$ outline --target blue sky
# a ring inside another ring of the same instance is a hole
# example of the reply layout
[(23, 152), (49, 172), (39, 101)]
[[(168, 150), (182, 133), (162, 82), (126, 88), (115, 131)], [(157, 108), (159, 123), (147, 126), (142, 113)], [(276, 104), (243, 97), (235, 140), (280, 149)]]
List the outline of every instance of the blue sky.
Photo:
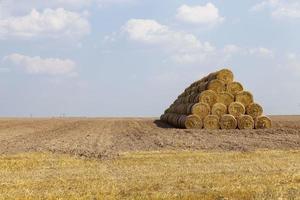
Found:
[(29, 0), (0, 0), (0, 116), (57, 116), (64, 113), (68, 116), (159, 116), (189, 84), (207, 74), (224, 67), (229, 67), (234, 71), (236, 80), (242, 82), (245, 88), (254, 94), (255, 101), (263, 105), (266, 114), (300, 114), (300, 92), (297, 90), (300, 84), (300, 2), (295, 0), (251, 0), (235, 1), (213, 0), (209, 1), (153, 0), (53, 0), (49, 1)]

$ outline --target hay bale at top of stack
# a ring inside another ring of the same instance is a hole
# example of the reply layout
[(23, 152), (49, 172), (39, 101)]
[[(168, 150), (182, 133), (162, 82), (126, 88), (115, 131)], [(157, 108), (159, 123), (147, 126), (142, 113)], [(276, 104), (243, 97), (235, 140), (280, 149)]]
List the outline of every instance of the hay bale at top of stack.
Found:
[(203, 127), (206, 129), (235, 129), (237, 126), (239, 129), (264, 128), (270, 128), (272, 123), (269, 118), (262, 116), (263, 110), (261, 106), (254, 102), (253, 95), (249, 92), (244, 90), (244, 88), (242, 84), (238, 82), (234, 82), (234, 75), (229, 69), (223, 69), (222, 70), (212, 73), (205, 77), (193, 83), (187, 88), (178, 97), (165, 112), (161, 117), (162, 120), (177, 128), (193, 128), (200, 129)]

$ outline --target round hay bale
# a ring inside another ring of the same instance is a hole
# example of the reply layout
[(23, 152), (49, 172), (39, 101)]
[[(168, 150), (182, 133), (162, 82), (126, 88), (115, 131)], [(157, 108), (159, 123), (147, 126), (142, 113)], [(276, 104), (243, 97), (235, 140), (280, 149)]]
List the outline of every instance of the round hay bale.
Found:
[(239, 117), (238, 120), (238, 128), (241, 129), (254, 129), (254, 122), (253, 118), (249, 115), (243, 115)]
[(224, 115), (227, 114), (227, 106), (221, 103), (217, 103), (213, 105), (212, 110), (212, 115), (217, 115), (219, 118)]
[(177, 125), (175, 124), (174, 123), (175, 119), (174, 121), (175, 115), (173, 113), (169, 115), (168, 118), (168, 123), (173, 126)]
[(199, 101), (199, 94), (198, 93), (194, 93), (196, 94), (192, 95), (189, 101), (189, 103), (198, 103)]
[(187, 115), (184, 125), (184, 127), (188, 129), (202, 129), (203, 125), (203, 123), (201, 119), (196, 115), (189, 115), (188, 117)]
[(168, 113), (166, 117), (166, 122), (171, 125), (171, 121), (172, 117), (174, 114), (172, 113)]
[(192, 110), (192, 114), (196, 115), (202, 120), (208, 115), (210, 114), (210, 110), (211, 110), (209, 105), (205, 103), (199, 102), (201, 103), (198, 103), (194, 105), (193, 104)]
[(171, 124), (170, 121), (171, 123), (171, 119), (173, 115), (174, 114), (169, 113), (166, 117), (166, 122), (171, 125)]
[(189, 114), (193, 113), (192, 112), (192, 109), (195, 104), (193, 102), (192, 104), (188, 104), (187, 107), (186, 113)]
[(227, 92), (223, 92), (218, 94), (218, 98), (217, 102), (220, 103), (222, 103), (228, 107), (233, 101), (234, 103), (234, 96), (231, 94)]
[(218, 70), (216, 77), (217, 79), (226, 82), (224, 83), (229, 83), (233, 82), (234, 78), (233, 72), (231, 70), (227, 69), (223, 69), (219, 71)]
[(217, 101), (218, 96), (217, 93), (211, 90), (208, 90), (204, 91), (200, 94), (199, 99), (200, 102), (205, 103), (206, 103), (212, 107)]
[(200, 94), (198, 94), (194, 96), (193, 102), (194, 104), (199, 102), (200, 96)]
[(181, 115), (178, 117), (177, 126), (178, 124), (178, 128), (185, 128), (186, 115), (185, 117), (185, 115)]
[(164, 120), (166, 123), (169, 123), (169, 117), (172, 115), (169, 113), (165, 115)]
[(209, 115), (205, 117), (204, 122), (204, 128), (209, 130), (213, 130), (220, 129), (219, 118), (217, 115)]
[(262, 106), (258, 105), (260, 104), (254, 103), (252, 103), (248, 105), (246, 109), (246, 113), (252, 117), (254, 119), (255, 119), (263, 114), (263, 110)]
[(169, 113), (165, 114), (164, 113), (162, 120), (163, 121), (167, 123), (168, 123), (168, 119)]
[(261, 116), (257, 118), (255, 124), (255, 128), (258, 129), (267, 129), (272, 128), (272, 123), (271, 119), (265, 116)]
[(189, 87), (195, 87), (200, 84), (201, 84), (201, 82), (203, 81), (199, 80), (197, 81), (190, 85), (192, 86)]
[(236, 118), (232, 115), (228, 114), (224, 115), (220, 118), (220, 125), (221, 129), (229, 130), (230, 129), (236, 129), (237, 127), (237, 122)]
[(226, 90), (226, 86), (225, 82), (221, 80), (216, 79), (214, 80), (213, 80), (208, 83), (208, 87), (207, 88), (208, 90), (212, 90), (218, 93), (223, 92)]
[(190, 98), (190, 95), (189, 95), (185, 97), (183, 103), (188, 103)]
[(165, 110), (164, 113), (165, 114), (169, 113), (170, 109), (171, 108), (169, 108)]
[(176, 106), (175, 109), (175, 113), (180, 114), (186, 114), (186, 104), (180, 104)]
[(250, 92), (246, 91), (241, 91), (243, 92), (239, 92), (236, 96), (236, 101), (242, 103), (246, 108), (249, 104), (253, 103), (253, 96)]
[(244, 89), (241, 83), (237, 82), (230, 82), (232, 83), (228, 83), (227, 86), (227, 92), (231, 93), (233, 95), (239, 94), (238, 93), (243, 91)]
[(239, 102), (233, 102), (233, 104), (232, 102), (228, 108), (228, 110), (229, 114), (233, 115), (236, 118), (240, 117), (240, 116), (245, 114), (245, 108), (243, 104)]
[(206, 90), (208, 82), (203, 82), (197, 86), (196, 90), (199, 94), (200, 93)]
[(174, 113), (173, 120), (173, 126), (177, 128), (180, 128), (179, 123), (178, 125), (179, 119), (181, 115), (175, 114)]

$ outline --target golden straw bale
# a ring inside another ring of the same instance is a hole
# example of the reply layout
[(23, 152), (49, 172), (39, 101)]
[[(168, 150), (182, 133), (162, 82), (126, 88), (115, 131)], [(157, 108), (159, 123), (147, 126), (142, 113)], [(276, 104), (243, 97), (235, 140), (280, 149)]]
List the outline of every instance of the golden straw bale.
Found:
[(228, 107), (233, 101), (234, 103), (234, 96), (231, 94), (227, 92), (221, 92), (223, 93), (219, 93), (218, 96), (218, 103), (222, 103)]
[(227, 69), (222, 69), (222, 70), (209, 74), (208, 76), (203, 78), (204, 81), (210, 81), (216, 79), (224, 81), (225, 83), (229, 83), (233, 81), (234, 77), (234, 76), (231, 70)]
[(205, 103), (199, 102), (201, 103), (194, 104), (192, 108), (192, 114), (196, 115), (202, 120), (208, 115), (210, 114), (210, 110), (211, 110), (209, 105)]
[(272, 128), (272, 123), (271, 119), (265, 116), (261, 116), (257, 118), (255, 124), (255, 128), (258, 129), (267, 129)]
[(202, 92), (199, 97), (199, 101), (203, 103), (207, 103), (208, 104), (212, 107), (217, 101), (218, 96), (217, 93), (211, 90), (207, 90), (203, 92)]
[(255, 119), (263, 114), (263, 110), (262, 106), (258, 105), (260, 104), (254, 103), (252, 103), (248, 105), (246, 109), (246, 113), (252, 117), (254, 119)]
[(218, 93), (223, 92), (226, 90), (226, 86), (225, 82), (221, 80), (216, 79), (214, 80), (213, 80), (208, 83), (208, 87), (207, 88), (208, 90), (212, 90)]
[(253, 96), (250, 92), (246, 91), (241, 91), (243, 92), (239, 92), (236, 96), (236, 101), (242, 103), (246, 108), (249, 104), (253, 103)]
[(254, 129), (254, 122), (253, 118), (249, 115), (243, 115), (239, 117), (238, 120), (238, 128), (241, 129)]
[(240, 116), (245, 114), (245, 108), (243, 104), (239, 102), (233, 102), (233, 104), (232, 102), (228, 108), (228, 110), (229, 114), (230, 114), (237, 118)]
[(185, 128), (190, 129), (202, 129), (203, 125), (203, 123), (201, 119), (196, 115), (190, 115), (186, 117), (185, 126)]
[(217, 115), (219, 118), (225, 114), (227, 114), (227, 106), (221, 103), (217, 103), (213, 105), (212, 110), (212, 115)]
[(221, 129), (229, 130), (230, 129), (236, 129), (237, 127), (237, 122), (236, 118), (232, 115), (228, 114), (224, 115), (220, 118), (220, 125)]
[(216, 77), (219, 80), (221, 80), (225, 82), (225, 83), (229, 83), (233, 82), (234, 78), (233, 72), (231, 70), (227, 69), (223, 69), (219, 71), (218, 70)]
[(237, 82), (231, 82), (233, 83), (228, 83), (227, 86), (227, 92), (228, 92), (234, 95), (238, 94), (238, 93), (243, 91), (244, 89), (241, 83)]
[(213, 130), (220, 129), (219, 118), (217, 115), (209, 115), (205, 117), (204, 122), (204, 128), (206, 129)]

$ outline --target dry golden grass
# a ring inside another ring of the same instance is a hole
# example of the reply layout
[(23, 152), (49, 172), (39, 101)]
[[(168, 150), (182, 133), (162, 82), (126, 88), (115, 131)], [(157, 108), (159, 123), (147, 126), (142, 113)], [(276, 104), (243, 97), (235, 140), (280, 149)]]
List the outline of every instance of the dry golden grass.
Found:
[(121, 199), (221, 199), (300, 199), (300, 151), (261, 151), (249, 153), (233, 152), (160, 152), (132, 153), (124, 154), (114, 160), (86, 160), (64, 155), (40, 153), (0, 156), (0, 199)]

